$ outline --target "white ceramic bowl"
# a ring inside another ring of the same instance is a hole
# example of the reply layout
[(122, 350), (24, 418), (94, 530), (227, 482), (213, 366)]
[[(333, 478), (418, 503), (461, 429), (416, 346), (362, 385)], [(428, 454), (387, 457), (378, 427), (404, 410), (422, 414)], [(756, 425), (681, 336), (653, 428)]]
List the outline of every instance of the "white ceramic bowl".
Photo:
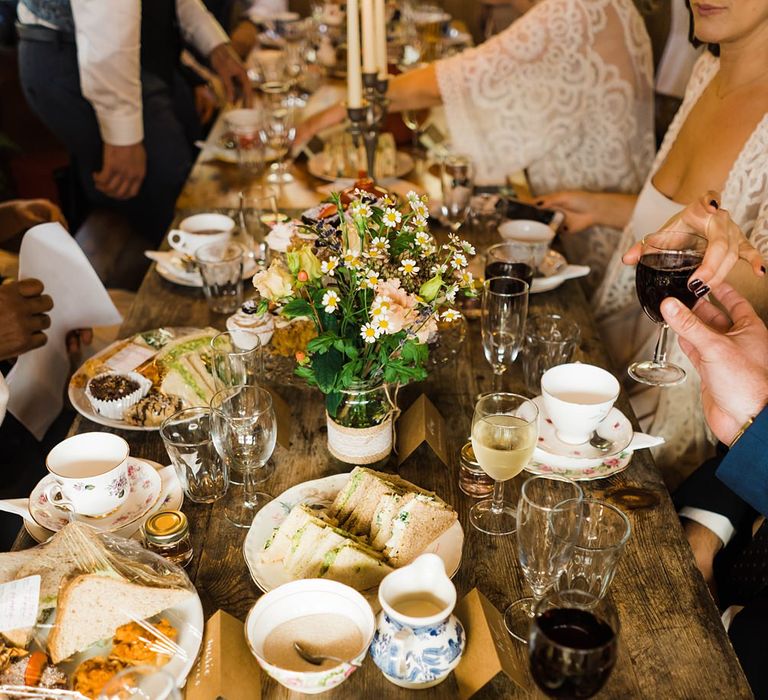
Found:
[[(286, 688), (305, 694), (317, 694), (336, 687), (352, 674), (364, 659), (375, 632), (375, 617), (369, 604), (362, 595), (350, 587), (334, 581), (322, 579), (303, 579), (282, 585), (263, 595), (255, 604), (248, 615), (245, 624), (245, 635), (250, 649), (265, 672)], [(269, 663), (263, 656), (263, 646), (267, 637), (275, 627), (296, 618), (321, 613), (341, 614), (350, 619), (358, 628), (364, 641), (363, 647), (350, 663), (346, 662), (332, 668), (317, 672), (305, 672), (286, 670)]]
[(557, 437), (563, 442), (575, 445), (583, 444), (588, 440), (592, 433), (608, 414), (618, 396), (620, 388), (618, 380), (609, 372), (599, 367), (581, 363), (568, 363), (551, 368), (542, 375), (541, 384), (542, 395), (546, 411), (555, 426)]
[(552, 240), (556, 233), (550, 226), (537, 221), (520, 219), (522, 220), (504, 220), (499, 227), (499, 233), (505, 242), (516, 244), (520, 246), (522, 254), (526, 257), (532, 257), (536, 267), (540, 266), (546, 255)]

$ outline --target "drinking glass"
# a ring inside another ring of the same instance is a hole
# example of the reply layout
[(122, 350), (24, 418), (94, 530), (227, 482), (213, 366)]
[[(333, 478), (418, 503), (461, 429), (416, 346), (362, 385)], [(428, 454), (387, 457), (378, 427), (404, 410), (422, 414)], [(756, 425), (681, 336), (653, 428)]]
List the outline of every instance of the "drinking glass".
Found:
[(221, 459), (214, 446), (211, 434), (211, 411), (207, 406), (184, 409), (167, 418), (161, 425), (160, 434), (187, 498), (195, 503), (213, 503), (226, 493), (229, 483), (227, 464)]
[(618, 508), (608, 503), (595, 499), (583, 499), (581, 506), (581, 525), (576, 539), (573, 544), (571, 557), (561, 574), (557, 584), (558, 589), (584, 591), (599, 599), (604, 596), (614, 576), (615, 571), (631, 532), (630, 522), (625, 514)]
[(529, 635), (529, 658), (531, 673), (538, 687), (549, 697), (572, 699), (590, 698), (602, 689), (611, 673), (616, 661), (620, 628), (618, 616), (613, 606), (581, 591), (552, 591), (537, 604)]
[(507, 607), (504, 618), (505, 625), (512, 636), (526, 644), (535, 605), (555, 583), (570, 558), (580, 525), (582, 490), (575, 482), (560, 476), (532, 476), (523, 484), (517, 510), (517, 529), (518, 555), (525, 578), (532, 591), (532, 596), (519, 599)]
[(289, 95), (272, 94), (271, 103), (262, 127), (261, 134), (262, 142), (275, 158), (276, 160), (270, 167), (270, 171), (266, 178), (268, 182), (276, 184), (285, 184), (294, 181), (293, 175), (288, 170), (286, 159), (294, 142), (296, 134), (296, 108)]
[(279, 49), (263, 49), (255, 52), (254, 56), (262, 81), (261, 89), (263, 90), (265, 85), (287, 85), (288, 79), (287, 72), (286, 53)]
[(263, 368), (263, 360), (262, 347), (258, 334), (247, 330), (226, 331), (217, 335), (211, 340), (212, 360), (212, 372), (216, 388), (221, 389), (250, 384), (257, 384), (262, 380)]
[(272, 498), (269, 494), (255, 491), (259, 478), (259, 473), (263, 471), (275, 448), (277, 428), (271, 397), (267, 389), (251, 384), (224, 389), (216, 393), (211, 400), (212, 418), (212, 432), (216, 449), (228, 467), (240, 469), (243, 474), (243, 500), (227, 504), (224, 516), (236, 527), (249, 528), (256, 513)]
[(531, 286), (536, 267), (531, 249), (514, 243), (500, 243), (491, 246), (485, 250), (485, 262), (484, 275), (486, 279), (503, 276), (521, 279)]
[(98, 700), (181, 700), (181, 695), (171, 674), (166, 671), (155, 666), (141, 665), (124, 669), (107, 682), (98, 696)]
[(277, 205), (277, 196), (274, 190), (270, 188), (260, 188), (252, 192), (240, 192), (239, 199), (240, 207), (239, 212), (241, 229), (244, 235), (248, 237), (256, 262), (265, 267), (269, 265), (269, 248), (265, 240), (270, 230), (270, 225), (278, 222), (280, 218)]
[(668, 329), (660, 310), (660, 304), (667, 297), (675, 297), (691, 309), (698, 299), (688, 285), (691, 275), (701, 265), (707, 246), (707, 238), (693, 233), (677, 231), (661, 231), (643, 237), (641, 256), (636, 269), (636, 289), (638, 298), (645, 312), (651, 320), (659, 325), (659, 333), (653, 359), (634, 363), (628, 368), (628, 373), (635, 381), (654, 386), (672, 386), (685, 381), (686, 373), (682, 368), (666, 360), (666, 348)]
[(528, 317), (526, 322), (525, 341), (521, 352), (523, 373), (527, 390), (535, 396), (541, 393), (541, 377), (547, 370), (559, 365), (571, 362), (580, 341), (580, 328), (576, 323), (557, 314), (535, 314)]
[(464, 222), (469, 212), (473, 193), (473, 165), (471, 160), (468, 156), (457, 154), (447, 154), (442, 162), (441, 171), (442, 201), (441, 212), (443, 221), (455, 234)]
[(509, 393), (493, 393), (482, 396), (476, 404), (472, 421), (471, 440), (476, 459), (483, 470), (494, 479), (493, 498), (478, 502), (470, 510), (470, 521), (474, 527), (482, 532), (493, 535), (511, 534), (515, 532), (516, 517), (514, 504), (504, 500), (504, 482), (519, 474), (528, 463), (533, 453), (538, 435), (538, 409), (533, 402), (520, 395)]
[(198, 248), (195, 254), (195, 258), (203, 281), (203, 291), (211, 311), (222, 314), (230, 314), (234, 312), (241, 306), (243, 299), (243, 273), (245, 250), (239, 243), (210, 243)]
[(504, 371), (513, 364), (523, 343), (528, 307), (529, 287), (525, 281), (512, 277), (494, 277), (485, 281), (483, 287), (481, 325), (483, 346), (486, 359), (491, 364), (494, 374), (494, 391), (501, 391)]
[(260, 136), (260, 130), (263, 117), (262, 110), (254, 108), (233, 110), (225, 116), (225, 124), (235, 144), (240, 168), (255, 175), (260, 175), (264, 165), (264, 148)]

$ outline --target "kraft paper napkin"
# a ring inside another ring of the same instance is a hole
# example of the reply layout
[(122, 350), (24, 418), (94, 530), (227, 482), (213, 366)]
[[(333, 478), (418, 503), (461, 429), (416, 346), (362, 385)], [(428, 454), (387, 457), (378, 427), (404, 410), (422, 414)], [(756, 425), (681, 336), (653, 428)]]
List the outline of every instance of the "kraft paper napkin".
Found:
[(99, 278), (75, 240), (59, 223), (37, 225), (26, 233), (21, 245), (19, 264), (19, 279), (32, 278), (40, 279), (54, 302), (54, 309), (50, 312), (51, 326), (46, 332), (48, 342), (42, 347), (21, 355), (6, 378), (10, 394), (8, 409), (39, 441), (62, 409), (63, 394), (70, 367), (65, 342), (66, 335), (70, 330), (118, 324), (123, 320)]

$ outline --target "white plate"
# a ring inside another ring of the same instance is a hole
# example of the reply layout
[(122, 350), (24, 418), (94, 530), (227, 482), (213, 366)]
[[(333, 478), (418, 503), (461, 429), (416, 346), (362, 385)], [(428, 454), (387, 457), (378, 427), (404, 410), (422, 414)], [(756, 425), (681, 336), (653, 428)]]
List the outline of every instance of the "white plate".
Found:
[[(332, 182), (340, 178), (338, 173), (330, 173), (330, 157), (325, 153), (318, 153), (309, 158), (307, 165), (309, 173), (316, 178)], [(401, 178), (413, 170), (414, 166), (414, 161), (410, 155), (397, 150), (394, 177)], [(341, 178), (348, 177), (354, 178), (356, 174), (351, 174), (345, 173)]]
[(544, 453), (543, 459), (548, 459), (550, 464), (571, 468), (594, 466), (625, 451), (634, 437), (634, 431), (630, 422), (621, 411), (613, 407), (596, 429), (597, 435), (613, 441), (613, 447), (610, 452), (602, 452), (587, 442), (579, 445), (574, 445), (561, 441), (557, 436), (555, 426), (547, 414), (543, 398), (539, 396), (533, 399), (539, 410), (539, 436), (537, 442), (537, 452)]
[(525, 469), (529, 473), (537, 475), (546, 475), (555, 474), (577, 481), (589, 481), (611, 477), (625, 470), (630, 464), (633, 452), (625, 451), (613, 457), (605, 459), (593, 466), (585, 468), (581, 467), (576, 468), (552, 465), (547, 458), (546, 453), (535, 451), (534, 456)]
[[(293, 579), (281, 564), (265, 565), (260, 561), (260, 555), (266, 542), (285, 519), (296, 504), (301, 503), (330, 505), (339, 491), (343, 488), (349, 478), (349, 473), (342, 473), (298, 484), (288, 489), (266, 505), (257, 513), (249, 530), (244, 543), (244, 556), (253, 580), (262, 591), (267, 592)], [(428, 546), (424, 551), (435, 553), (443, 559), (447, 570), (452, 578), (460, 566), (464, 536), (460, 522), (456, 520), (450, 528)]]
[[(88, 381), (82, 382), (77, 380), (82, 368), (80, 368), (73, 374), (68, 387), (68, 397), (72, 405), (79, 414), (91, 421), (104, 426), (123, 430), (136, 431), (159, 431), (160, 426), (146, 426), (129, 424), (122, 420), (107, 418), (96, 412), (85, 394), (85, 385)], [(175, 340), (187, 335), (201, 331), (203, 329), (191, 327), (168, 327), (167, 330), (173, 333), (173, 339)], [(96, 360), (100, 357), (111, 353), (115, 345), (124, 344), (129, 338), (117, 340), (92, 357), (90, 361)], [(79, 387), (79, 383), (84, 384)]]
[(566, 259), (558, 252), (550, 249), (544, 261), (539, 268), (539, 272), (544, 276), (534, 278), (532, 284), (530, 292), (535, 293), (547, 292), (556, 289), (567, 280), (585, 276), (590, 272), (589, 266), (581, 266), (568, 264)]
[[(160, 511), (169, 510), (180, 510), (183, 504), (184, 496), (181, 484), (172, 465), (164, 467), (158, 463), (150, 460), (141, 460), (155, 468), (161, 477), (162, 485), (161, 494), (156, 504), (149, 512), (146, 517)], [(41, 543), (45, 542), (56, 533), (24, 518), (23, 519), (24, 528), (27, 532), (36, 542)], [(132, 524), (115, 531), (111, 534), (123, 537), (137, 539), (141, 537), (140, 528), (146, 518), (140, 522)]]
[[(130, 491), (125, 501), (112, 513), (105, 517), (97, 518), (83, 518), (83, 521), (102, 532), (112, 532), (134, 524), (138, 527), (142, 518), (146, 517), (159, 501), (162, 491), (162, 480), (156, 469), (144, 461), (129, 456), (128, 461), (128, 480)], [(36, 523), (42, 527), (55, 532), (67, 525), (70, 521), (64, 511), (51, 503), (42, 491), (55, 481), (55, 476), (49, 474), (40, 481), (31, 492), (29, 499), (29, 510)]]
[[(171, 264), (167, 264), (163, 262), (157, 262), (155, 269), (160, 276), (170, 282), (178, 285), (193, 288), (202, 288), (203, 284), (202, 279), (199, 272), (195, 271), (187, 273)], [(259, 263), (252, 258), (247, 258), (244, 264), (243, 275), (243, 279), (247, 279), (255, 274), (259, 267)]]

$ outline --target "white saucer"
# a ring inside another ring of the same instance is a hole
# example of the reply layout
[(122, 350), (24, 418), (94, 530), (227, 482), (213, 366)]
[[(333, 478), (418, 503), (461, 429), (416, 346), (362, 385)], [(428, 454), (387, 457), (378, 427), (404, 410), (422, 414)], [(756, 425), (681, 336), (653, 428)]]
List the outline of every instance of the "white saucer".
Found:
[[(135, 523), (148, 514), (160, 499), (162, 488), (162, 480), (155, 468), (145, 461), (129, 457), (128, 464), (128, 473), (130, 492), (126, 500), (114, 513), (102, 518), (91, 518), (83, 517), (82, 520), (102, 532), (113, 532)], [(38, 525), (49, 530), (56, 532), (69, 523), (67, 512), (49, 502), (42, 491), (56, 479), (49, 474), (40, 481), (30, 494), (29, 503), (30, 513)]]
[[(203, 285), (200, 273), (196, 270), (189, 272), (171, 262), (172, 256), (169, 256), (166, 260), (157, 262), (156, 266), (156, 270), (159, 275), (168, 281), (181, 286), (196, 288), (202, 288)], [(243, 270), (243, 279), (251, 277), (255, 274), (259, 267), (259, 263), (251, 257), (247, 257), (244, 263)]]
[(569, 264), (563, 255), (551, 249), (547, 253), (544, 261), (539, 267), (539, 271), (542, 276), (533, 279), (530, 291), (532, 293), (539, 293), (553, 290), (557, 288), (567, 280), (585, 276), (590, 273), (590, 268), (586, 266), (573, 265)]
[(562, 441), (558, 438), (554, 425), (548, 416), (542, 396), (532, 399), (539, 410), (539, 434), (536, 451), (545, 455), (541, 459), (548, 459), (551, 464), (562, 467), (585, 467), (597, 465), (608, 459), (615, 457), (626, 450), (634, 437), (634, 431), (630, 422), (617, 407), (612, 407), (606, 418), (601, 422), (596, 431), (598, 435), (611, 441), (614, 447), (608, 452), (601, 451), (586, 442), (579, 445), (573, 445)]

